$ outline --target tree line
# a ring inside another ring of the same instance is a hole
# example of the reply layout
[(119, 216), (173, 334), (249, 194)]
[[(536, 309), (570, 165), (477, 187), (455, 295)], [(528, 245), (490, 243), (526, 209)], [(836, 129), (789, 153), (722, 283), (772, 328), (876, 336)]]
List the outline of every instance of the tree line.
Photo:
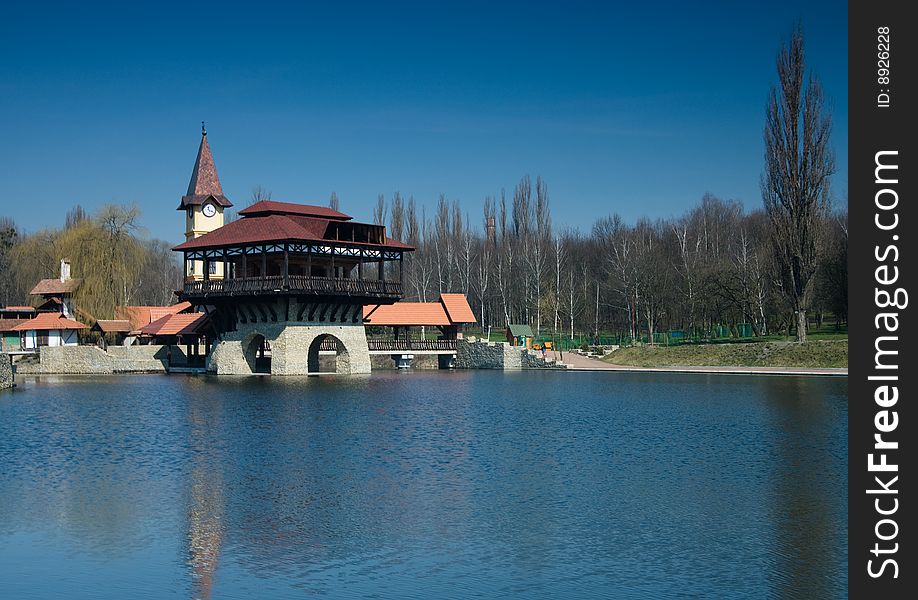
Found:
[(113, 318), (116, 305), (166, 305), (175, 302), (175, 292), (181, 284), (182, 270), (170, 244), (162, 240), (143, 238), (140, 223), (140, 211), (136, 206), (103, 205), (91, 216), (78, 204), (66, 214), (63, 226), (27, 233), (19, 229), (10, 217), (0, 217), (0, 305), (13, 305), (39, 301), (29, 297), (29, 292), (40, 279), (59, 277), (60, 259), (71, 259), (72, 277), (83, 280), (74, 293), (74, 302), (79, 311), (78, 316), (85, 320)]
[[(405, 259), (405, 298), (430, 302), (443, 292), (466, 293), (483, 327), (503, 328), (507, 323), (528, 323), (541, 335), (568, 336), (609, 334), (637, 338), (677, 329), (688, 335), (706, 336), (720, 326), (737, 333), (739, 325), (747, 325), (755, 335), (796, 331), (794, 299), (788, 295), (769, 217), (765, 210), (745, 211), (741, 203), (707, 194), (680, 216), (653, 220), (645, 218), (629, 225), (618, 213), (598, 219), (587, 235), (575, 229), (553, 227), (546, 181), (523, 177), (511, 193), (486, 198), (476, 219), (471, 218), (458, 201), (440, 197), (431, 215), (411, 197), (406, 200), (397, 192), (389, 200), (379, 197), (373, 214), (376, 224), (387, 224), (389, 236), (416, 247)], [(843, 209), (825, 213), (816, 236), (820, 258), (813, 280), (812, 307), (815, 322), (830, 316), (838, 326), (847, 321), (847, 211)]]

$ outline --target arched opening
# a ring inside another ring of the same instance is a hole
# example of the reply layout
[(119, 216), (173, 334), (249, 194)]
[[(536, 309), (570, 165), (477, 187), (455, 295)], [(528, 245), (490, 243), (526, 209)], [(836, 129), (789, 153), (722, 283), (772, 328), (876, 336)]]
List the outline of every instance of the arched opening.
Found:
[(350, 359), (347, 349), (341, 340), (329, 334), (323, 334), (316, 337), (310, 345), (308, 352), (308, 371), (309, 375), (320, 374), (350, 373)]
[(271, 348), (270, 344), (262, 334), (255, 334), (244, 347), (244, 353), (246, 361), (252, 373), (271, 374)]

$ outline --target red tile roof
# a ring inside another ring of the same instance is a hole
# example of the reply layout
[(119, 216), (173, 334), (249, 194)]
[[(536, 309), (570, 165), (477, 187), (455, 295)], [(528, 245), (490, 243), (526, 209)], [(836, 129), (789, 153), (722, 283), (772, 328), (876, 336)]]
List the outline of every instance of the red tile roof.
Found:
[(135, 331), (165, 316), (182, 312), (191, 308), (190, 302), (180, 302), (170, 306), (121, 306), (116, 308), (115, 315), (119, 320), (128, 320), (131, 324), (131, 331)]
[(132, 330), (132, 326), (129, 320), (97, 320), (96, 325), (102, 331), (106, 333), (127, 333)]
[(328, 207), (264, 200), (256, 203), (238, 212), (239, 216), (248, 216), (268, 214), (283, 214), (315, 217), (326, 219), (346, 221), (353, 218), (346, 214)]
[(34, 295), (57, 295), (73, 293), (80, 283), (81, 279), (69, 279), (62, 282), (59, 278), (53, 279), (41, 279), (29, 294)]
[(202, 138), (186, 195), (182, 197), (182, 201), (178, 209), (182, 210), (191, 205), (199, 205), (211, 198), (219, 205), (225, 207), (229, 207), (233, 205), (223, 193), (207, 138), (206, 132), (202, 132)]
[(0, 332), (5, 332), (16, 331), (16, 327), (21, 324), (30, 321), (30, 319), (0, 319)]
[(198, 334), (207, 318), (206, 313), (181, 313), (175, 314), (167, 315), (147, 325), (140, 330), (143, 335), (159, 336), (190, 335)]
[(444, 307), (441, 303), (398, 302), (390, 305), (374, 305), (364, 306), (364, 322), (369, 325), (400, 326), (446, 326), (451, 324)]
[(465, 295), (460, 293), (444, 293), (440, 295), (440, 301), (444, 306), (451, 322), (455, 324), (464, 323), (475, 323), (477, 320), (471, 308)]
[[(263, 216), (253, 216), (245, 217), (227, 224), (211, 232), (176, 246), (173, 250), (183, 250), (199, 248), (209, 248), (277, 241), (324, 241), (333, 244), (336, 240), (326, 239), (326, 231), (330, 223), (329, 219), (285, 214), (268, 214)], [(408, 245), (388, 238), (382, 246), (406, 250), (414, 250)], [(348, 245), (377, 247), (381, 244), (368, 244), (347, 241)]]
[(16, 331), (47, 330), (83, 329), (88, 327), (85, 324), (66, 318), (59, 314), (55, 313), (40, 313), (34, 318), (26, 321), (12, 329)]
[(31, 306), (7, 306), (0, 308), (0, 310), (4, 311), (27, 312), (33, 312), (37, 309)]

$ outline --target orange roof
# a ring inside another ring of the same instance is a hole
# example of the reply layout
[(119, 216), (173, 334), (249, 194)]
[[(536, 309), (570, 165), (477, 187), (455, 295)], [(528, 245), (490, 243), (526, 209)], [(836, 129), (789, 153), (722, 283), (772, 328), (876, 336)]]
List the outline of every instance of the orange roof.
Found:
[(451, 322), (455, 324), (464, 323), (475, 323), (477, 320), (471, 308), (465, 295), (460, 293), (442, 293), (440, 296), (440, 301), (444, 306)]
[(0, 310), (22, 312), (33, 312), (37, 309), (31, 306), (7, 306), (0, 308)]
[(207, 318), (206, 313), (181, 313), (167, 315), (147, 325), (141, 329), (141, 333), (146, 335), (157, 336), (192, 335), (199, 333), (199, 329)]
[(450, 325), (449, 317), (441, 303), (398, 302), (390, 305), (374, 305), (364, 306), (364, 320), (366, 324), (373, 325), (398, 326), (441, 326)]
[(80, 285), (81, 279), (69, 279), (62, 282), (57, 278), (55, 279), (43, 279), (39, 281), (29, 294), (34, 295), (58, 295), (71, 293)]
[(151, 323), (160, 319), (165, 316), (182, 312), (191, 308), (190, 302), (180, 302), (170, 306), (121, 306), (116, 308), (116, 318), (120, 320), (126, 320), (130, 321), (132, 330), (138, 330)]
[(126, 333), (131, 331), (132, 327), (130, 321), (126, 320), (103, 320), (99, 319), (96, 323), (99, 329), (106, 333)]
[(14, 328), (15, 331), (47, 330), (83, 329), (88, 327), (84, 324), (64, 317), (58, 313), (41, 313), (34, 318), (24, 322)]
[(434, 326), (455, 325), (465, 323), (475, 323), (476, 319), (464, 294), (458, 293), (440, 294), (439, 302), (420, 303), (416, 302), (400, 302), (390, 305), (370, 305), (364, 306), (364, 322), (369, 325), (394, 326)]

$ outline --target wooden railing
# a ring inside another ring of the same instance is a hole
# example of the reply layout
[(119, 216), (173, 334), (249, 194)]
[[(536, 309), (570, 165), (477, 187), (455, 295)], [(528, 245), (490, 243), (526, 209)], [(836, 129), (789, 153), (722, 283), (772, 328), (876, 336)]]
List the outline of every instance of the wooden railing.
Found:
[(376, 339), (368, 339), (369, 350), (374, 351), (391, 351), (395, 352), (412, 351), (456, 351), (456, 340), (406, 340)]
[(184, 286), (185, 295), (197, 296), (220, 295), (236, 295), (286, 293), (310, 293), (318, 295), (345, 295), (363, 297), (397, 297), (401, 295), (401, 283), (392, 281), (357, 279), (342, 279), (325, 277), (289, 276), (286, 283), (283, 276), (267, 276), (247, 278), (203, 280), (186, 282)]

